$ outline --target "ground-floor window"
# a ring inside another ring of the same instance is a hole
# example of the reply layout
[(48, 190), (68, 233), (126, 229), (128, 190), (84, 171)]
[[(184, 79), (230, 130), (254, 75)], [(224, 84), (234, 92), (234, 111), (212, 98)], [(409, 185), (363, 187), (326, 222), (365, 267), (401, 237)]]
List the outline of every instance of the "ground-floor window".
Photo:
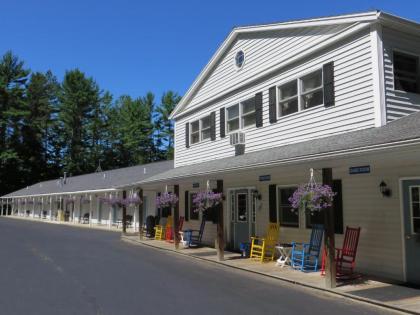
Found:
[(199, 220), (199, 211), (196, 211), (193, 201), (196, 195), (195, 193), (190, 193), (189, 198), (189, 217), (190, 220)]
[(293, 194), (297, 187), (278, 187), (278, 214), (279, 222), (281, 226), (294, 227), (299, 227), (299, 212), (293, 211), (290, 203), (289, 199)]
[(412, 229), (412, 233), (416, 234), (420, 234), (420, 187), (416, 186), (418, 187), (411, 187), (411, 205)]

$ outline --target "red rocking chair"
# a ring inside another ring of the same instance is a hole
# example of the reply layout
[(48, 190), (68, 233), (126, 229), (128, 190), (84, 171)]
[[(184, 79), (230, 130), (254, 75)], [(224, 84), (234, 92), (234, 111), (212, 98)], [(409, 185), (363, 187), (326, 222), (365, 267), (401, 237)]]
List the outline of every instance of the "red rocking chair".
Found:
[[(172, 228), (165, 230), (165, 240), (169, 242), (173, 242), (174, 238), (173, 236), (173, 232)], [(181, 231), (183, 226), (184, 221), (184, 217), (182, 216), (180, 217), (179, 218), (178, 231)]]
[[(336, 248), (336, 258), (335, 256), (336, 264), (336, 275), (337, 279), (349, 279), (354, 278), (354, 272), (356, 256), (360, 233), (361, 228), (352, 228), (347, 226), (344, 239), (342, 248)], [(325, 275), (326, 250), (324, 249), (322, 260), (322, 264), (321, 275)]]

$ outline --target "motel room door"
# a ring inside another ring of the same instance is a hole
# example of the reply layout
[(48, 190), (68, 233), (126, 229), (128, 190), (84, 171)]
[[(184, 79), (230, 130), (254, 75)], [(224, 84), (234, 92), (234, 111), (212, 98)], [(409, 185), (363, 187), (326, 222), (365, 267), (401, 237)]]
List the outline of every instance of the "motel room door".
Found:
[(406, 267), (406, 281), (411, 284), (420, 285), (420, 179), (418, 180), (404, 180), (402, 183), (403, 207), (403, 220), (405, 249)]
[(254, 233), (255, 229), (255, 208), (254, 201), (252, 197), (252, 189), (235, 189), (230, 191), (230, 196), (229, 194), (230, 202), (231, 217), (230, 234), (230, 247), (235, 250), (239, 250), (241, 242), (250, 242), (250, 236)]

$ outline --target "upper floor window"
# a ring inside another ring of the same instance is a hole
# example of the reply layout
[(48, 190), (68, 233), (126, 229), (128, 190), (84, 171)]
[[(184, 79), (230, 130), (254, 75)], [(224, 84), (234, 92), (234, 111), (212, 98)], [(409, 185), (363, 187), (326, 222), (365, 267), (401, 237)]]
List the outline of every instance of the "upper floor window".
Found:
[(227, 131), (230, 132), (241, 129), (251, 126), (255, 126), (256, 122), (255, 107), (255, 101), (254, 97), (232, 106), (231, 106), (226, 109), (227, 113)]
[(279, 93), (279, 100), (278, 109), (279, 116), (284, 116), (319, 105), (323, 104), (323, 84), (322, 71), (321, 69), (282, 85), (278, 87)]
[(199, 142), (210, 138), (210, 116), (207, 116), (195, 121), (194, 121), (190, 124), (191, 126), (191, 144), (194, 144)]
[(394, 52), (393, 56), (394, 76), (394, 83), (395, 89), (407, 92), (415, 93), (419, 93), (419, 57), (399, 52)]

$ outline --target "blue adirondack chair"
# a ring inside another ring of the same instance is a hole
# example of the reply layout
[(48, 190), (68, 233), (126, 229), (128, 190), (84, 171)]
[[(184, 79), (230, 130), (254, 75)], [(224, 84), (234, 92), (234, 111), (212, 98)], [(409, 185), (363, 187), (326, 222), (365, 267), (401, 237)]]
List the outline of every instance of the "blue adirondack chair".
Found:
[(313, 225), (310, 241), (309, 243), (302, 243), (292, 242), (291, 264), (293, 268), (303, 271), (318, 271), (318, 262), (321, 249), (323, 236), (324, 232), (324, 225)]
[(197, 230), (188, 229), (180, 232), (181, 240), (181, 242), (186, 244), (186, 247), (197, 247), (201, 245), (201, 242), (204, 231), (206, 220), (203, 218), (201, 222), (200, 228), (201, 229)]

